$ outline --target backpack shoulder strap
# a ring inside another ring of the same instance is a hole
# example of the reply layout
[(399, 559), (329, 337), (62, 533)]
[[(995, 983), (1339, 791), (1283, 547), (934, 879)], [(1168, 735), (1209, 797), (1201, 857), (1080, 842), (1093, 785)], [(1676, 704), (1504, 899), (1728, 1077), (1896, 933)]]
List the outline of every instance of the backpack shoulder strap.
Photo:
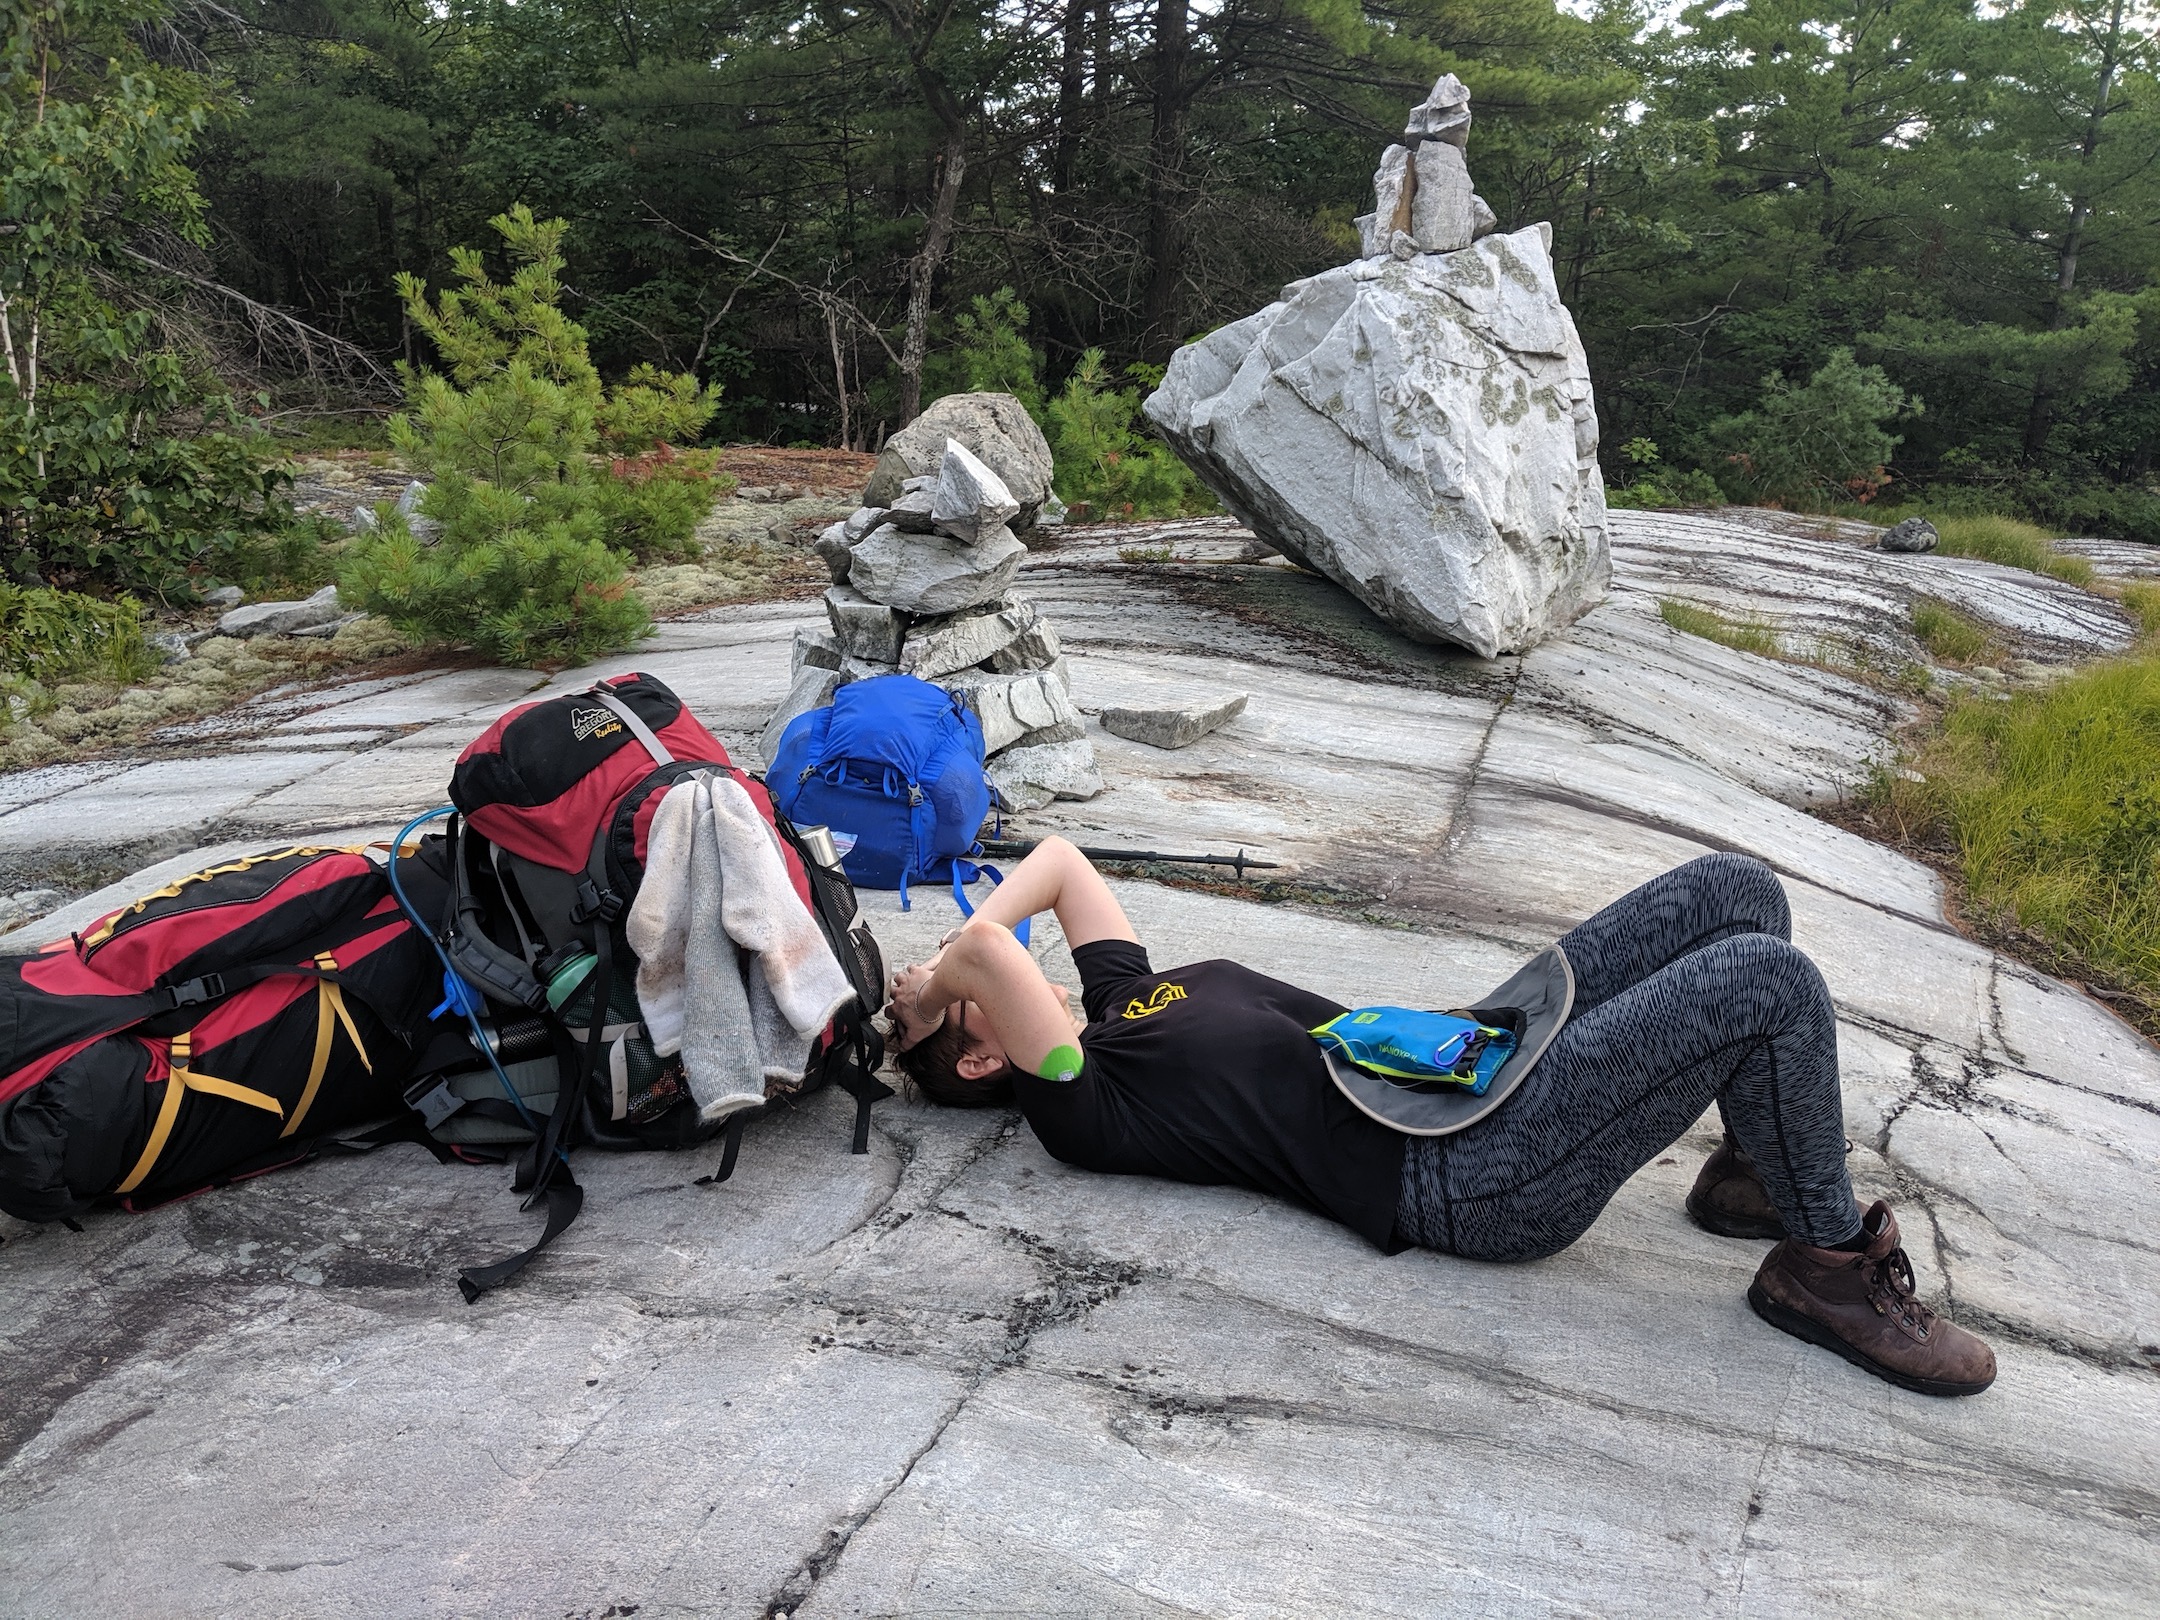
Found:
[(666, 765), (674, 762), (674, 756), (636, 713), (611, 692), (603, 682), (596, 685), (586, 694), (616, 715), (646, 750), (656, 765)]

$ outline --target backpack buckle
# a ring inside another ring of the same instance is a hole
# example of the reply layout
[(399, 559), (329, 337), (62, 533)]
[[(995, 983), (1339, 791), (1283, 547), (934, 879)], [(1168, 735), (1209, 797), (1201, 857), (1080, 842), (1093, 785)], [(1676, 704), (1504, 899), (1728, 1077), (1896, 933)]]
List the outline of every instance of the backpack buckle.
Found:
[(167, 987), (174, 1007), (196, 1005), (222, 998), (226, 992), (222, 974), (212, 973)]
[(425, 1130), (433, 1131), (465, 1105), (440, 1076), (427, 1076), (404, 1093), (404, 1101), (408, 1107), (421, 1114)]
[(620, 897), (610, 891), (601, 891), (589, 877), (580, 882), (576, 891), (576, 899), (570, 913), (570, 919), (573, 924), (582, 924), (597, 919), (611, 924), (623, 913), (624, 905)]

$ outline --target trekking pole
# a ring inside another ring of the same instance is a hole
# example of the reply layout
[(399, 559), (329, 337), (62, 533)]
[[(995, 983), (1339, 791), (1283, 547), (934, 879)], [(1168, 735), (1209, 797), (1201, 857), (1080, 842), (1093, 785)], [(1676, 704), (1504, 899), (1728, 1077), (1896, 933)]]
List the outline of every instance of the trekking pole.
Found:
[[(1081, 847), (1079, 852), (1092, 860), (1133, 863), (1187, 864), (1231, 867), (1241, 881), (1248, 870), (1277, 870), (1281, 864), (1249, 857), (1242, 848), (1234, 856), (1178, 854), (1141, 850)], [(1038, 840), (998, 840), (985, 840), (983, 847), (986, 853), (1003, 856), (1025, 856), (1037, 847)]]

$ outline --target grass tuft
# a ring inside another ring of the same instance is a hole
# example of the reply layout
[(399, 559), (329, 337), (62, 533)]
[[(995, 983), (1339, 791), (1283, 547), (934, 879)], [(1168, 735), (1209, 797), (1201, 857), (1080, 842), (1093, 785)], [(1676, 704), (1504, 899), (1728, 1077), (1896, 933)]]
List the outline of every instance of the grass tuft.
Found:
[(1671, 598), (1661, 598), (1659, 604), (1660, 617), (1673, 629), (1742, 651), (1766, 657), (1778, 657), (1781, 650), (1778, 635), (1772, 626), (1760, 619), (1732, 619), (1693, 603)]
[(2119, 591), (2122, 606), (2138, 621), (2141, 637), (2146, 640), (2160, 640), (2160, 581), (2141, 580), (2124, 583)]
[(2047, 575), (2078, 586), (2090, 585), (2094, 576), (2089, 560), (2057, 552), (2047, 531), (2022, 520), (1990, 514), (1932, 517), (1940, 538), (1937, 550), (1942, 555), (1980, 559)]
[(1914, 635), (1934, 658), (1946, 663), (1965, 664), (1974, 662), (1993, 648), (1993, 637), (1982, 624), (1945, 602), (1924, 596), (1914, 598), (1911, 609), (1911, 624)]
[(2001, 699), (1968, 697), (1950, 707), (1938, 732), (1908, 762), (1921, 780), (1885, 775), (1875, 791), (1911, 837), (1948, 839), (1958, 855), (1971, 896), (1981, 907), (2126, 980), (2149, 1000), (2160, 1000), (2160, 656), (2147, 654), (2100, 664), (2043, 689)]

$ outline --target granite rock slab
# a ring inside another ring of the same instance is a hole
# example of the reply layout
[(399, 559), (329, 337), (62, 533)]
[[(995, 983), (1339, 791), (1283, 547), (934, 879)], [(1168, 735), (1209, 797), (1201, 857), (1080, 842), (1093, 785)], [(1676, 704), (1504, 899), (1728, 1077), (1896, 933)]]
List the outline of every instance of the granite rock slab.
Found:
[(260, 602), (234, 608), (218, 621), (217, 634), (244, 639), (266, 635), (285, 635), (332, 623), (341, 617), (336, 586), (330, 585), (301, 601)]
[(1097, 716), (1103, 729), (1117, 736), (1164, 750), (1184, 749), (1243, 714), (1250, 694), (1240, 692), (1158, 707), (1108, 707)]
[[(1409, 641), (1329, 582), (1250, 555), (1229, 524), (1068, 529), (1023, 582), (1089, 706), (1160, 707), (1196, 690), (1252, 690), (1238, 723), (1170, 753), (1091, 728), (1103, 791), (1014, 816), (1013, 835), (1276, 859), (1265, 888), (1111, 880), (1158, 968), (1228, 955), (1343, 1004), (1455, 1005), (1633, 883), (1708, 849), (1745, 849), (1772, 865), (1835, 1004), (1855, 1187), (1896, 1202), (1924, 1295), (1997, 1345), (2002, 1376), (1975, 1401), (1911, 1396), (1759, 1322), (1744, 1295), (1763, 1248), (1693, 1228), (1681, 1203), (1719, 1128), (1712, 1111), (1628, 1182), (1578, 1244), (1531, 1266), (1381, 1252), (1307, 1210), (1240, 1190), (1087, 1173), (1053, 1160), (1016, 1114), (887, 1100), (856, 1157), (850, 1098), (826, 1091), (751, 1124), (733, 1178), (705, 1186), (718, 1152), (578, 1156), (586, 1214), (518, 1283), (467, 1308), (453, 1277), (536, 1236), (501, 1167), (443, 1166), (409, 1144), (312, 1163), (139, 1214), (93, 1210), (78, 1231), (0, 1223), (0, 1616), (683, 1614), (749, 1619), (966, 1613), (1728, 1616), (1971, 1614), (2143, 1615), (2160, 1580), (2160, 1387), (2151, 1230), (2160, 1204), (2160, 1053), (2092, 997), (1955, 933), (1935, 874), (1806, 810), (1889, 758), (1900, 700), (1829, 666), (1755, 657), (1671, 630), (1656, 602), (1683, 592), (1792, 625), (1889, 635), (1916, 595), (1952, 591), (2042, 659), (2095, 657), (2128, 633), (2112, 604), (2061, 583), (1737, 512), (1615, 514), (1612, 598), (1523, 657), (1491, 660)], [(641, 666), (665, 678), (746, 764), (789, 678), (797, 630), (830, 631), (818, 600), (738, 604), (679, 621), (635, 652), (541, 682), (526, 672), (407, 674), (265, 694), (133, 755), (0, 776), (0, 889), (82, 893), (19, 934), (49, 937), (189, 869), (290, 838), (297, 805), (335, 842), (387, 837), (390, 802), (439, 803), (454, 753), (509, 703)], [(862, 893), (889, 960), (920, 960), (959, 919), (947, 896)], [(1119, 547), (1169, 542), (1216, 565), (1164, 584), (1116, 562)], [(1054, 981), (1078, 982), (1052, 917), (1033, 942)]]

